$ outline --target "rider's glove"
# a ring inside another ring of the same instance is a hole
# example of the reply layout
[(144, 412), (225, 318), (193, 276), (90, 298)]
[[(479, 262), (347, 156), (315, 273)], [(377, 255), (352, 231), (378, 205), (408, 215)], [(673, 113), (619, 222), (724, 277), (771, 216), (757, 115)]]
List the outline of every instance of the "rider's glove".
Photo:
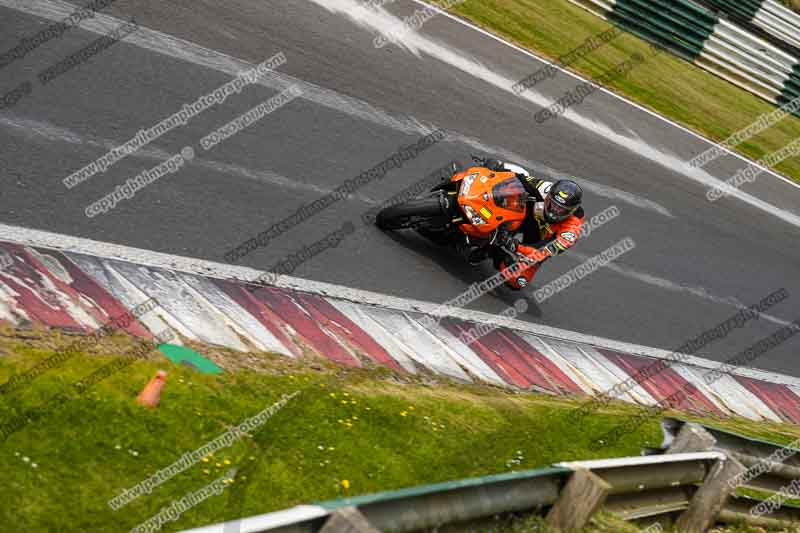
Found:
[(501, 233), (498, 237), (497, 245), (506, 252), (510, 253), (514, 253), (517, 249), (518, 242), (511, 233)]
[(548, 258), (552, 256), (552, 252), (546, 247), (542, 248), (541, 250), (534, 247), (522, 245), (518, 247), (518, 251), (526, 256), (532, 260), (537, 262), (541, 262)]

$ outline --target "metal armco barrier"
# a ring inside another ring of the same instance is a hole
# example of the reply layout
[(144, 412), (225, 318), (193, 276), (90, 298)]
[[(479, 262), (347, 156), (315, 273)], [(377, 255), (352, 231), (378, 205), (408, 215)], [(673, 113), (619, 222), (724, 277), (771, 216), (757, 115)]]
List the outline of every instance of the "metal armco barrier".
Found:
[[(312, 504), (190, 530), (183, 533), (334, 533), (344, 531), (363, 533), (420, 531), (450, 524), (469, 526), (484, 524), (493, 516), (511, 512), (547, 513), (547, 521), (566, 532), (581, 528), (601, 506), (625, 520), (659, 521), (664, 528), (674, 524), (681, 532), (702, 533), (717, 523), (745, 522), (754, 526), (781, 527), (800, 524), (800, 508), (780, 504), (764, 516), (755, 516), (751, 511), (761, 501), (734, 494), (739, 485), (775, 492), (800, 475), (800, 450), (675, 418), (664, 418), (661, 424), (665, 439), (660, 448), (643, 450), (643, 456), (559, 463), (547, 468), (453, 481)], [(753, 474), (755, 465), (766, 461), (772, 471)]]
[[(691, 0), (569, 0), (573, 3), (646, 40), (662, 45), (678, 56), (770, 102), (781, 105), (800, 96), (800, 59), (736, 24), (720, 17), (714, 12)], [(742, 0), (715, 0), (722, 4), (733, 4), (740, 5)], [(799, 27), (795, 27), (795, 34), (800, 33)]]
[(700, 0), (737, 22), (759, 28), (768, 34), (796, 48), (800, 48), (800, 15), (794, 12), (773, 0)]
[[(498, 514), (523, 511), (547, 514), (547, 522), (565, 531), (572, 531), (584, 526), (601, 506), (626, 520), (644, 519), (659, 521), (665, 528), (674, 523), (683, 532), (702, 533), (718, 522), (745, 522), (755, 525), (775, 526), (800, 523), (800, 508), (781, 505), (766, 516), (755, 516), (749, 511), (760, 501), (734, 495), (737, 480), (747, 473), (750, 465), (771, 457), (783, 446), (667, 417), (662, 423), (665, 439), (661, 448), (648, 450), (644, 456), (559, 463), (547, 468), (454, 481), (313, 504), (190, 530), (184, 533), (334, 533), (341, 531), (372, 533), (383, 531), (414, 532), (450, 524), (477, 525)], [(762, 488), (782, 485), (800, 469), (800, 456), (781, 457), (784, 468), (755, 478), (762, 480), (741, 485)]]
[(553, 467), (542, 469), (454, 481), (319, 503), (192, 530), (192, 533), (253, 533), (267, 531), (272, 533), (305, 532), (317, 532), (330, 514), (342, 509), (356, 507), (374, 527), (396, 531), (412, 531), (445, 523), (466, 521), (507, 511), (534, 509), (555, 503), (562, 486), (573, 470), (563, 467)]
[(721, 512), (719, 516), (719, 522), (731, 524), (746, 522), (754, 526), (777, 528), (784, 527), (787, 523), (796, 524), (800, 521), (800, 508), (787, 506), (783, 506), (767, 517), (755, 518), (749, 513), (750, 509), (759, 503), (758, 500), (744, 497), (736, 497), (731, 500)]
[[(743, 466), (744, 470), (743, 474), (731, 477), (730, 482), (736, 486), (756, 489), (776, 494), (796, 480), (800, 481), (800, 449), (751, 438), (732, 432), (675, 418), (664, 418), (661, 423), (664, 439), (660, 450), (652, 450), (648, 453), (667, 453), (676, 446), (683, 446), (690, 441), (690, 449), (699, 449), (723, 453)], [(779, 527), (800, 522), (800, 508), (787, 505), (780, 505), (764, 516), (754, 516), (750, 511), (759, 504), (759, 500), (743, 497), (732, 497), (719, 514), (718, 520), (725, 523), (746, 522), (754, 526)], [(791, 444), (798, 445), (799, 439)]]
[[(754, 477), (748, 476), (742, 486), (768, 491), (777, 491), (791, 481), (795, 479), (800, 479), (800, 449), (779, 445), (765, 441), (750, 438), (731, 432), (708, 426), (693, 424), (700, 427), (713, 438), (713, 445), (707, 449), (723, 452), (736, 459), (755, 474), (757, 465), (763, 462), (762, 469), (766, 470), (768, 465), (768, 471)], [(664, 436), (662, 447), (667, 447), (689, 422), (674, 418), (664, 418), (661, 423)]]

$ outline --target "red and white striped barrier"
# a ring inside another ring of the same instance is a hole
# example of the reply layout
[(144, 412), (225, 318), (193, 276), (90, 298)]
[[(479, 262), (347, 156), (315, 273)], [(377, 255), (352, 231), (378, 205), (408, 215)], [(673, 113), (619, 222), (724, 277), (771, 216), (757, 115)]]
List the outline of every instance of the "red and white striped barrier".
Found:
[[(17, 326), (29, 323), (88, 332), (152, 297), (161, 305), (125, 329), (133, 335), (150, 338), (169, 326), (184, 338), (240, 350), (273, 351), (294, 358), (311, 351), (346, 366), (384, 365), (401, 372), (416, 373), (423, 370), (466, 381), (480, 380), (499, 385), (551, 393), (596, 395), (635, 375), (656, 358), (667, 358), (668, 352), (457, 308), (443, 309), (437, 304), (404, 299), (281, 275), (276, 287), (253, 286), (243, 281), (257, 278), (261, 273), (252, 269), (157, 253), (49, 233), (0, 225), (0, 256), (6, 255), (0, 274), (0, 321)], [(675, 364), (623, 394), (621, 400), (650, 405), (692, 384), (697, 389), (676, 407), (689, 411), (719, 415), (736, 414), (752, 419), (800, 423), (800, 379), (742, 367), (707, 386), (702, 374), (721, 363), (690, 356), (685, 364)], [(461, 333), (482, 322), (493, 322), (499, 326), (469, 345), (458, 340)], [(419, 321), (436, 313), (439, 322), (427, 330)]]

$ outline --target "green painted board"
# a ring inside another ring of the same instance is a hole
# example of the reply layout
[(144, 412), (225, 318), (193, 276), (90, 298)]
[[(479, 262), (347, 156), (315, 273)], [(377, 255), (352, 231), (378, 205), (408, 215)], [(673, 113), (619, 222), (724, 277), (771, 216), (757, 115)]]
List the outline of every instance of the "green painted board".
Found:
[(192, 367), (201, 372), (212, 374), (220, 374), (224, 371), (210, 360), (204, 357), (193, 350), (184, 346), (169, 344), (160, 344), (159, 348), (166, 357), (176, 364), (185, 364)]

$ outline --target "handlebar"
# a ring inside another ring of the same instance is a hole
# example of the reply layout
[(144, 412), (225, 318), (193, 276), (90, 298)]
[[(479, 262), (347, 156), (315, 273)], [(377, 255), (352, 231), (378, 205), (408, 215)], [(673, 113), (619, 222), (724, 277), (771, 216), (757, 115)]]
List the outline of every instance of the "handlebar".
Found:
[[(506, 245), (509, 239), (509, 233), (502, 228), (499, 228), (492, 242), (497, 241), (496, 247), (505, 252), (509, 258), (509, 263), (505, 266), (512, 272), (516, 272), (520, 262), (532, 266), (538, 263), (515, 249), (513, 250)], [(528, 281), (523, 275), (517, 275), (516, 280), (517, 284), (522, 288), (527, 286)]]
[(517, 251), (513, 251), (503, 246), (499, 248), (505, 252), (515, 260), (512, 264), (516, 264), (517, 262), (521, 262), (525, 263), (529, 265), (535, 265), (538, 263), (531, 259), (524, 254)]
[(514, 265), (520, 261), (529, 265), (534, 265), (538, 263), (532, 260), (527, 256), (515, 250), (509, 249), (505, 244), (509, 237), (509, 232), (499, 228), (495, 239), (498, 243), (498, 247), (507, 254), (514, 260)]

